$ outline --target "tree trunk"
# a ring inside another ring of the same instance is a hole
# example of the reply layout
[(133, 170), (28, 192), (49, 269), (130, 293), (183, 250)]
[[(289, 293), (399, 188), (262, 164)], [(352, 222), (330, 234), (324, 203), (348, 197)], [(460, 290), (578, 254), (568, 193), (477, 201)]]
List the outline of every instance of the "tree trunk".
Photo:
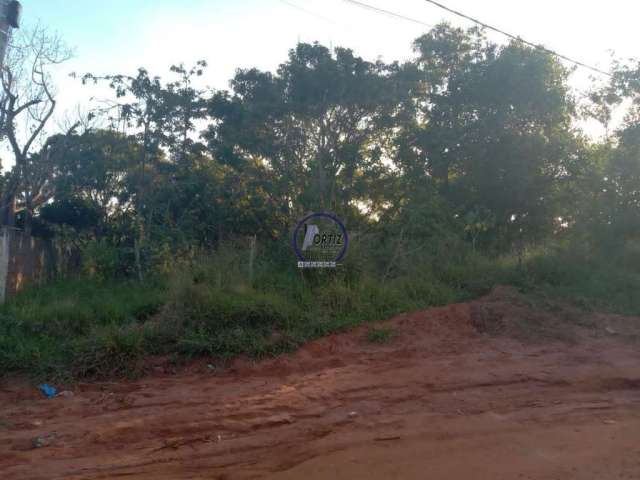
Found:
[(141, 259), (141, 245), (144, 240), (144, 228), (141, 222), (138, 220), (138, 237), (134, 241), (134, 250), (136, 271), (138, 278), (139, 282), (143, 282), (144, 278), (143, 275), (143, 271)]
[(326, 175), (324, 163), (323, 158), (323, 153), (321, 152), (318, 156), (318, 185), (320, 200), (320, 206), (322, 211), (324, 211), (326, 206), (326, 200), (325, 196), (326, 186)]
[(33, 206), (31, 194), (30, 192), (26, 192), (25, 197), (25, 204), (24, 213), (23, 228), (24, 232), (27, 236), (31, 235), (32, 228), (33, 210)]

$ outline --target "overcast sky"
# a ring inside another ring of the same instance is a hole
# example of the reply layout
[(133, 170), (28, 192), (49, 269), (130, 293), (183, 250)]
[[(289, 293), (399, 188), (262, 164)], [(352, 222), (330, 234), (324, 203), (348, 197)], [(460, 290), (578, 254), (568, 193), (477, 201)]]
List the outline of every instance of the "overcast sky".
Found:
[[(412, 58), (411, 41), (426, 31), (426, 27), (366, 10), (342, 0), (22, 0), (24, 26), (39, 21), (60, 33), (75, 50), (75, 58), (63, 66), (56, 76), (59, 93), (60, 112), (74, 110), (77, 104), (84, 104), (96, 92), (67, 77), (69, 73), (134, 73), (137, 67), (144, 66), (153, 74), (166, 75), (171, 64), (182, 62), (188, 64), (204, 58), (210, 65), (203, 83), (214, 88), (226, 88), (236, 68), (255, 67), (272, 70), (286, 58), (287, 51), (299, 41), (318, 41), (326, 45), (349, 47), (366, 59), (401, 60)], [(539, 0), (535, 1), (491, 0), (441, 0), (447, 5), (534, 42), (541, 43), (566, 55), (604, 69), (608, 67), (611, 50), (619, 57), (640, 57), (638, 20), (640, 16), (640, 2), (625, 0), (594, 1), (584, 0)], [(473, 25), (422, 0), (361, 0), (367, 3), (433, 24), (446, 20), (455, 25), (466, 27)], [(580, 69), (571, 80), (575, 88), (585, 87), (590, 72)], [(489, 35), (496, 41), (505, 42), (499, 35)]]

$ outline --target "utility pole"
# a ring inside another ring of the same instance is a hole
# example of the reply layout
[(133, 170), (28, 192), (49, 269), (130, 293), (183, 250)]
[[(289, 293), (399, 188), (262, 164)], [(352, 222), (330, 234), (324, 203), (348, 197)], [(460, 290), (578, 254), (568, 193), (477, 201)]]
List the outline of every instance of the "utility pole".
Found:
[[(4, 140), (6, 131), (5, 126), (5, 109), (6, 101), (4, 81), (4, 62), (10, 39), (12, 29), (19, 28), (21, 11), (22, 8), (20, 2), (13, 0), (0, 0), (0, 82), (0, 123), (0, 141)], [(0, 303), (4, 300), (5, 289), (6, 285), (2, 285), (2, 276), (4, 265), (6, 251), (2, 249), (7, 245), (6, 230), (4, 229), (3, 238), (0, 249), (0, 288), (4, 288), (0, 294)], [(15, 203), (14, 197), (9, 204), (0, 205), (0, 225), (14, 225), (14, 218), (12, 213), (11, 220), (7, 220), (7, 212), (9, 207), (13, 210)]]
[(20, 2), (13, 0), (0, 0), (0, 69), (4, 68), (4, 61), (11, 34), (11, 30), (19, 27), (21, 11), (22, 8)]

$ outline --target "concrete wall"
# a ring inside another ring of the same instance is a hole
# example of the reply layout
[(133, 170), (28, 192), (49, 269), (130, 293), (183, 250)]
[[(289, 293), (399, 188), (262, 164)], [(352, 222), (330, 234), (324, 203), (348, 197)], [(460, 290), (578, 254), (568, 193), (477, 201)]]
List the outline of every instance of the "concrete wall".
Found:
[(77, 259), (70, 252), (64, 251), (51, 241), (28, 236), (18, 229), (7, 227), (2, 227), (0, 233), (0, 302), (29, 286), (36, 285), (41, 285), (51, 280), (57, 276), (64, 275), (74, 269), (74, 263)]

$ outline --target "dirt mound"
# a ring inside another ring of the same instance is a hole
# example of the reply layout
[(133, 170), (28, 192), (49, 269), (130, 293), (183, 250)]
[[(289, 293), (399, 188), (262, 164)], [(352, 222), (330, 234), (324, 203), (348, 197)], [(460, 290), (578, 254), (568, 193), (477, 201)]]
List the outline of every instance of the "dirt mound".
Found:
[(238, 359), (225, 369), (210, 369), (204, 361), (175, 374), (155, 373), (140, 380), (76, 385), (72, 395), (44, 400), (28, 384), (5, 380), (0, 386), (0, 471), (10, 479), (187, 478), (324, 478), (365, 479), (412, 478), (491, 479), (500, 478), (573, 479), (640, 478), (637, 446), (640, 439), (640, 353), (634, 339), (638, 329), (637, 319), (585, 313), (547, 299), (532, 299), (504, 286), (476, 301), (401, 315), (375, 325), (395, 332), (384, 344), (370, 342), (369, 325), (312, 342), (292, 354), (262, 362)]
[(479, 300), (471, 302), (471, 310), (472, 322), (479, 332), (495, 335), (503, 335), (529, 341), (537, 341), (550, 339), (568, 341), (574, 340), (577, 333), (576, 328), (585, 317), (585, 313), (567, 304), (538, 297), (528, 297), (520, 294), (514, 287), (496, 287), (490, 294)]

